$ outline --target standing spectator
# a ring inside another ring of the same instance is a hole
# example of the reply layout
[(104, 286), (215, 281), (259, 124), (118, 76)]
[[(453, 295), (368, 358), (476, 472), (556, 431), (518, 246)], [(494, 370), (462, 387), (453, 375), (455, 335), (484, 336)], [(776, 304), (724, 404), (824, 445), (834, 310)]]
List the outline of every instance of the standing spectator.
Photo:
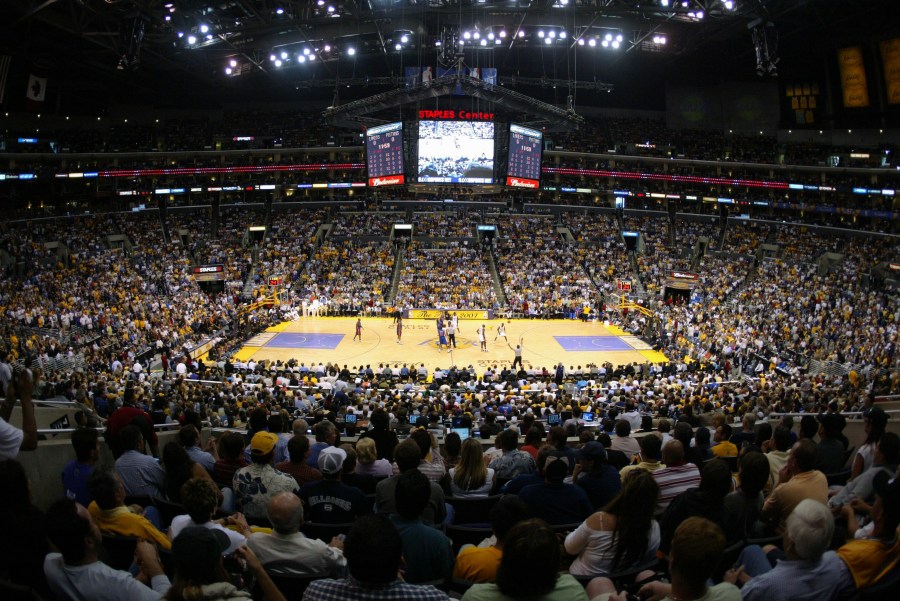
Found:
[(448, 601), (448, 595), (433, 587), (410, 584), (398, 578), (403, 548), (401, 537), (397, 530), (385, 516), (364, 516), (353, 525), (344, 542), (344, 554), (348, 564), (349, 578), (341, 580), (323, 579), (312, 582), (304, 593), (304, 601), (367, 599), (371, 601)]
[[(122, 406), (111, 413), (106, 423), (107, 428), (105, 435), (106, 440), (115, 458), (119, 457), (124, 451), (120, 443), (120, 432), (129, 425), (134, 425), (140, 428), (144, 441), (150, 446), (151, 454), (155, 457), (159, 456), (158, 438), (154, 428), (152, 416), (135, 405), (135, 390), (130, 386), (125, 389)], [(145, 452), (142, 447), (139, 452)]]
[[(39, 371), (35, 369), (35, 375), (29, 370), (22, 370), (15, 379), (6, 384), (6, 393), (4, 402), (0, 406), (0, 459), (15, 459), (20, 451), (30, 451), (37, 448), (37, 431), (32, 394), (34, 385), (33, 378), (39, 378)], [(18, 395), (22, 406), (22, 430), (13, 426), (8, 422)]]
[(87, 482), (100, 456), (99, 435), (96, 430), (87, 428), (78, 428), (72, 434), (71, 442), (76, 455), (76, 459), (69, 461), (62, 472), (62, 480), (65, 497), (75, 500), (83, 506), (89, 505), (92, 500), (88, 491)]

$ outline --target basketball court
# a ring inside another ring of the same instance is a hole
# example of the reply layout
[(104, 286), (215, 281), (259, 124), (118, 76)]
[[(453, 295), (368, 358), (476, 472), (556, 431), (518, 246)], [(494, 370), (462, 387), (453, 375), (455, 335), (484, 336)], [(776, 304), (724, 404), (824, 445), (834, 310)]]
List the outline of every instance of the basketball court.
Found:
[[(295, 360), (305, 364), (330, 362), (349, 366), (370, 365), (374, 368), (381, 364), (424, 364), (430, 372), (439, 367), (448, 369), (451, 365), (482, 367), (510, 365), (514, 358), (514, 349), (521, 337), (523, 344), (523, 362), (526, 368), (547, 367), (550, 371), (561, 360), (566, 367), (609, 362), (616, 365), (638, 362), (666, 362), (667, 358), (636, 337), (627, 335), (618, 328), (597, 322), (583, 322), (572, 320), (505, 320), (507, 341), (501, 338), (494, 342), (500, 320), (460, 320), (454, 350), (439, 349), (436, 323), (429, 319), (404, 319), (401, 343), (397, 343), (396, 326), (391, 318), (362, 318), (362, 340), (354, 340), (356, 318), (320, 317), (305, 317), (277, 325), (250, 339), (234, 356), (234, 360)], [(486, 327), (488, 352), (480, 351), (476, 331), (483, 323)]]

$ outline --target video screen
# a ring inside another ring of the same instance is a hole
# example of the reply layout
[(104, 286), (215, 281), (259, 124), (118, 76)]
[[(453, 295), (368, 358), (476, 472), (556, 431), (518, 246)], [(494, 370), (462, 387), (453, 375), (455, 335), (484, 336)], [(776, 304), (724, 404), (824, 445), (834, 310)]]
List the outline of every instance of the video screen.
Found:
[(368, 182), (369, 186), (399, 185), (404, 183), (404, 171), (402, 129), (402, 123), (398, 122), (367, 129), (366, 136)]
[(560, 415), (558, 414), (550, 414), (548, 417), (548, 424), (552, 426), (555, 425), (559, 425), (560, 423)]
[(418, 141), (418, 182), (426, 183), (492, 184), (494, 180), (494, 122), (446, 121), (420, 121)]
[(542, 132), (515, 124), (510, 124), (509, 145), (508, 172), (506, 182), (506, 186), (521, 188), (538, 188), (541, 172), (542, 142)]

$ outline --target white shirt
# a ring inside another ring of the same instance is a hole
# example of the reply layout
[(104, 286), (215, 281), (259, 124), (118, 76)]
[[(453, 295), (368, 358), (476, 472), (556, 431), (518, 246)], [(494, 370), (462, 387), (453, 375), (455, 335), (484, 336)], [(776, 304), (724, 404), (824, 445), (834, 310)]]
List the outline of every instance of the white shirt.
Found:
[(0, 459), (15, 459), (18, 455), (24, 436), (24, 432), (0, 418)]
[(185, 514), (174, 517), (172, 520), (169, 532), (169, 536), (170, 540), (174, 540), (183, 529), (190, 526), (201, 526), (210, 529), (220, 530), (227, 535), (231, 543), (228, 549), (222, 553), (223, 557), (229, 555), (245, 544), (247, 539), (241, 534), (233, 530), (226, 528), (219, 524), (212, 521), (201, 524), (194, 523), (190, 516)]
[(171, 583), (166, 575), (155, 576), (151, 582), (152, 588), (146, 586), (125, 571), (116, 570), (99, 561), (83, 566), (65, 566), (61, 553), (49, 553), (44, 560), (44, 570), (49, 587), (58, 599), (73, 600), (108, 601), (118, 601), (125, 599), (132, 601), (159, 601), (169, 590)]

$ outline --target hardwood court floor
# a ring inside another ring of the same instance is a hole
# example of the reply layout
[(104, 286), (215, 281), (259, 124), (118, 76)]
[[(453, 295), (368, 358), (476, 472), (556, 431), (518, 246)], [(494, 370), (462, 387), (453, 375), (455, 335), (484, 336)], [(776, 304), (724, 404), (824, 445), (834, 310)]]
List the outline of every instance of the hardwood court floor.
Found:
[[(235, 355), (236, 360), (288, 360), (293, 358), (302, 363), (334, 362), (349, 366), (370, 365), (375, 369), (380, 363), (425, 365), (431, 373), (436, 367), (465, 366), (471, 365), (479, 369), (512, 364), (514, 357), (513, 350), (521, 337), (523, 341), (523, 362), (526, 368), (546, 366), (550, 371), (561, 360), (567, 367), (608, 362), (617, 365), (635, 362), (667, 362), (666, 356), (649, 348), (643, 341), (627, 335), (616, 327), (596, 322), (583, 323), (575, 320), (505, 320), (509, 347), (502, 338), (494, 342), (501, 319), (460, 321), (460, 330), (457, 334), (457, 348), (450, 352), (438, 349), (436, 322), (430, 319), (408, 319), (403, 322), (402, 344), (397, 344), (396, 327), (391, 318), (362, 318), (362, 341), (354, 341), (356, 318), (318, 317), (305, 317), (275, 326), (249, 340)], [(488, 352), (480, 352), (476, 329), (486, 324)]]

